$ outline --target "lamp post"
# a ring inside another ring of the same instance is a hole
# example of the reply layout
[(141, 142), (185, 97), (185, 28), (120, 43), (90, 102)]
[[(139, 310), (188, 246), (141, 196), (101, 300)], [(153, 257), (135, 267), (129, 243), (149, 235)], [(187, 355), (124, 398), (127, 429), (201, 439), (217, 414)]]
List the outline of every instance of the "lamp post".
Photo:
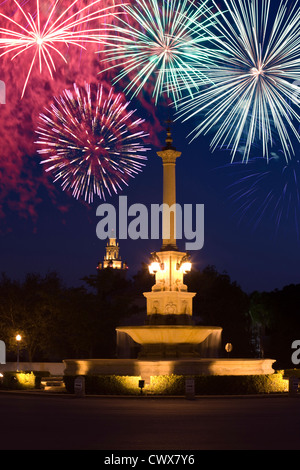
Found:
[(17, 334), (19, 335), (16, 335), (17, 347), (17, 371), (19, 371), (19, 346), (20, 342), (22, 339), (21, 335)]

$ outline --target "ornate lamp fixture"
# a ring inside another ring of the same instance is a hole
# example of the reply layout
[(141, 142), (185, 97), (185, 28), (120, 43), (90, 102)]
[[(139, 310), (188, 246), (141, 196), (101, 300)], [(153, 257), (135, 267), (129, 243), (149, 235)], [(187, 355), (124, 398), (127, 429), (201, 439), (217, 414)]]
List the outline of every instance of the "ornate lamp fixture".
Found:
[(155, 274), (160, 271), (164, 271), (164, 263), (162, 263), (158, 255), (155, 252), (151, 254), (149, 269), (150, 274)]
[(190, 272), (192, 267), (191, 258), (189, 254), (187, 254), (181, 259), (180, 263), (177, 263), (177, 270), (180, 271), (184, 274), (185, 274), (188, 272)]

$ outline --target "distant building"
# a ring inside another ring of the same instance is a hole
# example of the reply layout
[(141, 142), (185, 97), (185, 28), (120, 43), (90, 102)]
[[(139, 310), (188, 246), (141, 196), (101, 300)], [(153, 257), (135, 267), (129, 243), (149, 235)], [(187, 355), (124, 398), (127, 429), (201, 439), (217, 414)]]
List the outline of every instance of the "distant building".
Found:
[(123, 263), (119, 254), (120, 249), (119, 245), (116, 240), (116, 239), (113, 233), (110, 239), (109, 237), (109, 240), (106, 247), (106, 254), (105, 254), (103, 262), (98, 264), (97, 269), (104, 269), (109, 268), (121, 270), (127, 270), (128, 268), (127, 264), (124, 261)]

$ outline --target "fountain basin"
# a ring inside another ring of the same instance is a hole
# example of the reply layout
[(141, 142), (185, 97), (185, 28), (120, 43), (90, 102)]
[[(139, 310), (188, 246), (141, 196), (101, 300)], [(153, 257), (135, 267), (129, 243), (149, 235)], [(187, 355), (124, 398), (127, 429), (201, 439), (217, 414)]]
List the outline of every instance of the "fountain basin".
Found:
[(185, 344), (198, 345), (205, 341), (211, 333), (218, 331), (223, 331), (220, 327), (179, 325), (156, 325), (154, 326), (147, 325), (143, 326), (138, 326), (118, 327), (116, 331), (128, 334), (135, 342), (141, 345), (166, 344), (170, 345), (181, 344)]
[(226, 376), (265, 375), (270, 375), (274, 374), (273, 364), (277, 361), (274, 359), (246, 359), (242, 358), (232, 359), (219, 358), (213, 359), (200, 359), (155, 360), (121, 359), (98, 359), (78, 360), (74, 359), (64, 360), (65, 368), (64, 375), (68, 376), (85, 375), (109, 375), (132, 376), (139, 376), (145, 379), (154, 376), (174, 375), (192, 376), (203, 375), (208, 376), (213, 375)]

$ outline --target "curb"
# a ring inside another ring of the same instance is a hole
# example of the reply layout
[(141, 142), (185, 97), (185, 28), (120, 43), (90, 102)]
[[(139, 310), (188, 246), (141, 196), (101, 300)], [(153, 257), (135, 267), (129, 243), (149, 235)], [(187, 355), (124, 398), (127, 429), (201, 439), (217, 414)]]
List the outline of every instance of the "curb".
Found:
[(101, 395), (87, 394), (80, 396), (67, 392), (63, 392), (32, 390), (8, 390), (0, 389), (0, 394), (9, 394), (34, 396), (33, 395), (52, 397), (71, 398), (77, 398), (75, 399), (84, 398), (88, 399), (91, 398), (125, 399), (177, 399), (191, 401), (206, 399), (256, 399), (279, 398), (300, 398), (300, 394), (293, 395), (287, 392), (281, 393), (260, 394), (238, 395), (196, 395), (193, 397), (187, 397), (183, 395), (145, 395), (147, 394), (139, 395)]

